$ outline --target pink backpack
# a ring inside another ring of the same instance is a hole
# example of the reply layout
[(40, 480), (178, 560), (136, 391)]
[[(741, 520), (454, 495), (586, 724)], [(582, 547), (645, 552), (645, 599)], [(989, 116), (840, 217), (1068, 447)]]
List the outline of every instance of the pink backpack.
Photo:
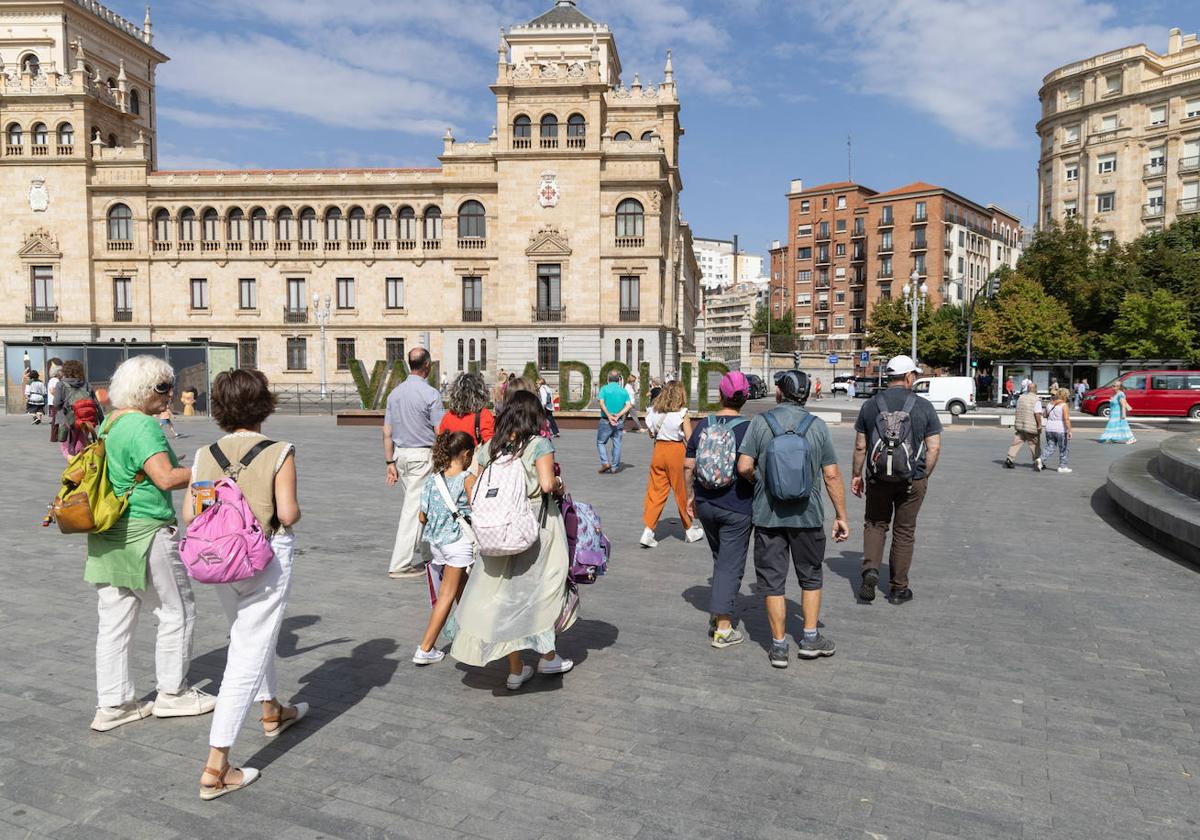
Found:
[(533, 511), (528, 495), (525, 468), (519, 453), (510, 455), (502, 455), (489, 464), (474, 486), (471, 502), (471, 521), (481, 555), (497, 557), (516, 555), (532, 547), (539, 539), (539, 522)]
[(274, 558), (272, 546), (236, 482), (237, 476), (251, 461), (275, 441), (265, 440), (252, 447), (234, 468), (215, 442), (208, 450), (226, 475), (214, 483), (215, 501), (193, 519), (180, 542), (180, 553), (189, 576), (200, 583), (226, 583), (246, 580), (261, 572)]

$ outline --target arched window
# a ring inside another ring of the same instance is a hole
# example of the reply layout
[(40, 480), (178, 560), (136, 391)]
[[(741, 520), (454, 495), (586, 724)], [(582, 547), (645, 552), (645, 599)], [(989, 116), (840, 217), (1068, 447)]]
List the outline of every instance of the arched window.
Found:
[(131, 114), (140, 115), (140, 97), (138, 92), (135, 88), (129, 91), (129, 96), (128, 107)]
[(416, 239), (416, 218), (414, 209), (406, 205), (400, 208), (398, 216), (398, 235), (400, 240), (410, 241)]
[(476, 339), (470, 339), (468, 344), (469, 352), (468, 360), (472, 363), (476, 361)]
[(232, 208), (228, 214), (228, 239), (231, 241), (243, 241), (245, 234), (245, 216), (244, 211), (240, 208)]
[(219, 241), (219, 213), (213, 208), (208, 208), (203, 211), (201, 219), (202, 225), (202, 239), (207, 242), (212, 242)]
[(290, 208), (284, 207), (276, 210), (276, 240), (287, 242), (291, 241), (295, 238), (296, 228), (294, 215)]
[(513, 128), (513, 141), (514, 148), (530, 148), (531, 144), (532, 127), (530, 118), (526, 115), (519, 115), (514, 119)]
[(386, 241), (391, 240), (392, 213), (389, 207), (378, 207), (374, 214), (374, 241)]
[(629, 198), (618, 203), (616, 215), (616, 237), (621, 238), (636, 238), (644, 236), (644, 213), (642, 204), (635, 199)]
[(628, 141), (632, 140), (632, 135), (627, 131), (620, 131), (612, 138), (617, 141)]
[(653, 139), (654, 133), (653, 129), (643, 132), (640, 139), (643, 141), (649, 141)]
[(557, 147), (558, 130), (558, 121), (556, 116), (552, 114), (547, 114), (542, 117), (540, 123), (541, 148), (553, 148)]
[(325, 218), (325, 241), (340, 241), (343, 227), (343, 217), (340, 208), (332, 207), (326, 211)]
[(364, 210), (360, 207), (356, 207), (351, 208), (349, 215), (348, 233), (350, 241), (363, 241), (366, 237), (366, 215)]
[(645, 350), (645, 343), (644, 339), (639, 339), (637, 345), (637, 359), (639, 367), (644, 362)]
[(626, 366), (631, 367), (633, 366), (633, 346), (632, 339), (626, 339), (625, 346), (625, 362)]
[(196, 240), (196, 221), (195, 212), (189, 208), (185, 208), (180, 211), (179, 218), (179, 238), (181, 242), (191, 242)]
[(118, 203), (112, 206), (108, 212), (108, 241), (132, 241), (132, 212), (127, 205)]
[(464, 370), (464, 339), (457, 339), (457, 368), (460, 372)]
[(440, 209), (436, 205), (425, 208), (423, 220), (423, 238), (427, 241), (436, 241), (441, 239), (442, 235), (442, 218)]
[(569, 116), (567, 125), (568, 147), (581, 148), (585, 145), (586, 133), (586, 120), (582, 114), (576, 113)]
[(39, 75), (40, 71), (40, 62), (36, 54), (29, 53), (21, 58), (20, 63), (21, 72), (28, 72), (35, 76)]
[(18, 147), (23, 145), (23, 127), (18, 123), (11, 123), (6, 130), (6, 145)]
[(268, 215), (264, 208), (258, 207), (251, 210), (250, 237), (252, 241), (258, 241), (260, 242), (268, 240)]
[(58, 128), (58, 144), (65, 146), (73, 145), (73, 141), (74, 135), (72, 123), (63, 123)]
[(614, 354), (613, 359), (616, 361), (620, 361), (621, 357), (621, 344), (620, 339), (614, 339)]
[(463, 238), (469, 238), (486, 239), (486, 220), (484, 207), (479, 201), (469, 200), (460, 207), (458, 225), (458, 237)]
[(117, 137), (113, 132), (108, 135), (107, 145), (111, 148), (116, 148), (118, 144)]
[(479, 358), (481, 370), (486, 370), (487, 364), (487, 339), (480, 339), (480, 356)]
[(31, 139), (34, 146), (46, 146), (48, 143), (49, 135), (47, 127), (43, 122), (35, 123), (31, 131)]
[(154, 213), (154, 238), (156, 242), (170, 242), (170, 215), (168, 209), (161, 208)]
[(311, 241), (315, 240), (316, 226), (316, 214), (314, 209), (310, 207), (306, 207), (301, 210), (299, 217), (299, 237), (301, 241)]
[(118, 86), (115, 79), (113, 77), (109, 77), (106, 82), (107, 87), (114, 92)]
[(100, 131), (98, 127), (93, 126), (90, 133), (90, 138), (89, 142), (97, 140), (102, 140), (102, 136)]

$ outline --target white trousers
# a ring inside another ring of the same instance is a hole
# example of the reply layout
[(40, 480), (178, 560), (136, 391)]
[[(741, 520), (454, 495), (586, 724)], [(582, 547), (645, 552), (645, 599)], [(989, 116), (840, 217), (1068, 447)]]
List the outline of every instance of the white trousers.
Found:
[(186, 676), (190, 662), (195, 615), (195, 606), (190, 582), (178, 551), (178, 532), (174, 526), (165, 526), (155, 533), (148, 552), (148, 589), (141, 590), (96, 583), (99, 622), (96, 649), (97, 702), (99, 706), (117, 706), (134, 700), (136, 693), (130, 665), (130, 654), (142, 606), (152, 609), (158, 623), (156, 642), (155, 667), (158, 692), (176, 694), (187, 688)]
[(230, 641), (227, 653), (227, 662), (213, 715), (209, 743), (214, 749), (232, 746), (253, 702), (274, 699), (277, 695), (275, 661), (276, 645), (290, 590), (293, 555), (293, 535), (280, 533), (271, 539), (275, 558), (261, 573), (247, 580), (215, 585), (216, 592), (230, 622)]
[(431, 450), (427, 448), (395, 448), (394, 455), (399, 476), (399, 484), (403, 493), (402, 504), (389, 571), (394, 572), (418, 568), (429, 561), (428, 546), (420, 541), (421, 527), (419, 519), (420, 500), (424, 485), (431, 472)]

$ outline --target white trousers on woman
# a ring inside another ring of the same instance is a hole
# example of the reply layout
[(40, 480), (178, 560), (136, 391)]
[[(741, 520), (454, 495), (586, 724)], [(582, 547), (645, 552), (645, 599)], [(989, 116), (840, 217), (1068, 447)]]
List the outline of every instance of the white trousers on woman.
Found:
[(214, 585), (219, 599), (230, 621), (230, 641), (227, 653), (227, 662), (213, 715), (209, 741), (212, 748), (224, 748), (232, 746), (252, 704), (277, 697), (275, 651), (290, 588), (293, 556), (293, 535), (279, 532), (272, 539), (274, 560), (258, 575), (244, 581)]
[(186, 675), (190, 662), (195, 615), (195, 606), (190, 582), (178, 551), (178, 532), (174, 526), (164, 526), (155, 533), (148, 554), (148, 588), (141, 590), (96, 583), (99, 622), (96, 649), (96, 673), (98, 706), (118, 706), (135, 699), (135, 688), (130, 665), (130, 653), (143, 604), (153, 611), (158, 623), (156, 642), (155, 666), (158, 692), (173, 694), (186, 690)]

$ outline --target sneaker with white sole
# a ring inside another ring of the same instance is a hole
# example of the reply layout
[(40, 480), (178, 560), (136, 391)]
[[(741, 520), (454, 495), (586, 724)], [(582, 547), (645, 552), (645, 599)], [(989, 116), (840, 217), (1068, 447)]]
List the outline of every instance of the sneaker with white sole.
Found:
[(713, 633), (710, 642), (712, 648), (722, 649), (734, 646), (744, 642), (744, 635), (737, 629), (731, 627), (724, 630), (717, 629)]
[(162, 718), (203, 715), (212, 712), (216, 704), (216, 698), (196, 688), (192, 687), (175, 695), (159, 692), (153, 706), (153, 713), (155, 717)]
[(522, 687), (524, 683), (531, 679), (534, 673), (534, 668), (528, 665), (524, 665), (520, 674), (509, 674), (506, 681), (506, 689), (513, 691), (518, 690)]
[(1064, 474), (1074, 472), (1071, 468), (1064, 466), (1057, 468), (1057, 473)]
[(685, 532), (685, 540), (690, 543), (704, 539), (705, 533), (702, 525), (698, 522), (694, 522)]
[(554, 659), (546, 660), (544, 657), (539, 659), (537, 667), (538, 673), (548, 675), (563, 674), (569, 671), (573, 668), (574, 664), (573, 660), (562, 657), (556, 653)]
[(658, 543), (654, 536), (654, 531), (649, 528), (644, 528), (640, 539), (640, 543), (643, 547), (648, 548), (656, 547)]
[(1036, 458), (1034, 464), (1035, 471), (1040, 472), (1044, 469), (1043, 462), (1041, 458)]
[(130, 701), (118, 707), (98, 707), (90, 728), (95, 731), (102, 732), (112, 730), (125, 724), (137, 721), (148, 717), (152, 714), (154, 707), (154, 701)]
[(428, 651), (424, 651), (418, 646), (412, 657), (412, 662), (418, 666), (424, 666), (437, 663), (443, 660), (445, 656), (444, 652), (436, 648), (432, 648)]

